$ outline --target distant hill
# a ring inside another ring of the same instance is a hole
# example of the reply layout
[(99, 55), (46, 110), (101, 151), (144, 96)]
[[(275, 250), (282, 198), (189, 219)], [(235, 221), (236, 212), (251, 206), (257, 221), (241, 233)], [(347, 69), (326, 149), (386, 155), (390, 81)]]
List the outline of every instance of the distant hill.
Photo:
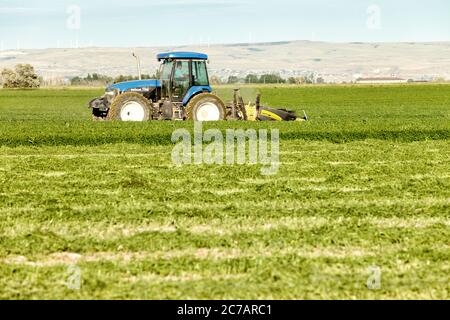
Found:
[[(287, 42), (215, 45), (209, 46), (186, 46), (167, 48), (136, 48), (136, 52), (141, 56), (143, 72), (151, 74), (159, 67), (155, 57), (158, 52), (173, 50), (206, 52), (210, 55), (210, 68), (212, 74), (225, 78), (231, 75), (243, 75), (250, 72), (259, 74), (267, 72), (278, 72), (285, 77), (299, 75), (306, 72), (315, 72), (329, 81), (350, 81), (360, 77), (395, 76), (407, 79), (430, 79), (438, 77), (450, 79), (450, 42), (434, 43), (333, 43), (302, 41)], [(135, 59), (131, 56), (132, 48), (81, 48), (79, 49), (57, 49), (0, 51), (0, 68), (13, 66), (19, 63), (32, 63), (44, 78), (83, 76), (90, 72), (114, 76), (121, 74), (136, 74)]]

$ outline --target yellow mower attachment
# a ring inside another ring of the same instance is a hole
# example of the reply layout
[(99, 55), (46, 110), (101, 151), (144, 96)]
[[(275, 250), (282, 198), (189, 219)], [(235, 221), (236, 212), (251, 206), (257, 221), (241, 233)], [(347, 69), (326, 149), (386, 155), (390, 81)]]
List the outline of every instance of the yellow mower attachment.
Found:
[(239, 89), (235, 89), (233, 102), (227, 105), (228, 114), (227, 119), (230, 120), (261, 121), (305, 121), (309, 120), (309, 119), (305, 112), (303, 118), (299, 118), (294, 111), (292, 111), (285, 109), (277, 109), (264, 106), (261, 106), (261, 95), (258, 93), (255, 104), (250, 103), (245, 105)]
[(246, 111), (247, 115), (247, 120), (250, 121), (257, 121), (257, 113), (256, 106), (255, 106), (250, 103), (249, 104), (245, 106)]

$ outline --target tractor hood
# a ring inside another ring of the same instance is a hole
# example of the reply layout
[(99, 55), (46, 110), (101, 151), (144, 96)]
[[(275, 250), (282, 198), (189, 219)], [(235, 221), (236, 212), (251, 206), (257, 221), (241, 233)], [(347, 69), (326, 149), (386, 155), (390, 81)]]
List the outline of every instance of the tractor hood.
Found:
[(110, 86), (107, 90), (108, 91), (112, 91), (110, 90), (117, 89), (121, 91), (121, 92), (125, 92), (133, 89), (152, 88), (161, 87), (160, 81), (158, 80), (139, 80), (135, 81), (131, 81), (118, 83)]

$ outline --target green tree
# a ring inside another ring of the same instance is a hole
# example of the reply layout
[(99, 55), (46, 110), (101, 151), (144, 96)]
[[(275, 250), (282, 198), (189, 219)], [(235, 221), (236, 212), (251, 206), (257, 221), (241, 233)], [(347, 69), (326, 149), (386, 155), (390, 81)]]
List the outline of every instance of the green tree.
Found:
[(260, 77), (259, 82), (262, 83), (274, 84), (275, 83), (284, 83), (287, 81), (278, 75), (274, 74), (265, 74)]
[(77, 77), (72, 78), (71, 81), (71, 85), (80, 85), (82, 82), (82, 78), (81, 78), (77, 76)]
[(324, 78), (320, 77), (319, 76), (316, 80), (316, 83), (319, 84), (324, 84), (325, 82)]
[(77, 86), (75, 85), (96, 86), (102, 86), (111, 83), (113, 80), (113, 78), (108, 76), (95, 73), (91, 74), (88, 74), (88, 76), (83, 78), (78, 76), (71, 79), (71, 85)]
[(245, 79), (245, 82), (247, 83), (256, 84), (254, 83), (259, 83), (259, 79), (257, 75), (253, 74), (248, 74)]
[(5, 68), (6, 69), (3, 69), (1, 73), (3, 88), (16, 88), (17, 86), (16, 78), (17, 78), (15, 73), (13, 70)]
[(34, 67), (29, 64), (17, 64), (14, 71), (10, 69), (3, 69), (2, 74), (1, 72), (3, 87), (6, 88), (38, 88), (40, 85), (40, 80), (34, 69)]
[(229, 76), (227, 83), (230, 84), (235, 84), (239, 83), (240, 79), (236, 76)]
[(310, 73), (305, 76), (304, 77), (305, 83), (310, 84), (314, 84), (315, 82), (315, 77), (314, 73)]

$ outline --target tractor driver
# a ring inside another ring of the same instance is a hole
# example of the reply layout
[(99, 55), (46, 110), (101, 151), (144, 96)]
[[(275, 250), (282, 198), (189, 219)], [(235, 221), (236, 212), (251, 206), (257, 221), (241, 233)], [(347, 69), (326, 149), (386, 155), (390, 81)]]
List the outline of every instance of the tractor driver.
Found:
[(176, 68), (174, 74), (174, 80), (175, 90), (174, 92), (176, 97), (181, 98), (185, 94), (189, 87), (189, 63), (186, 61), (178, 61), (176, 64)]
[(182, 82), (183, 81), (187, 81), (189, 77), (189, 72), (188, 67), (187, 69), (188, 63), (186, 62), (184, 62), (186, 65), (186, 67), (183, 66), (183, 62), (180, 61), (176, 63), (177, 64), (174, 76), (174, 80)]

